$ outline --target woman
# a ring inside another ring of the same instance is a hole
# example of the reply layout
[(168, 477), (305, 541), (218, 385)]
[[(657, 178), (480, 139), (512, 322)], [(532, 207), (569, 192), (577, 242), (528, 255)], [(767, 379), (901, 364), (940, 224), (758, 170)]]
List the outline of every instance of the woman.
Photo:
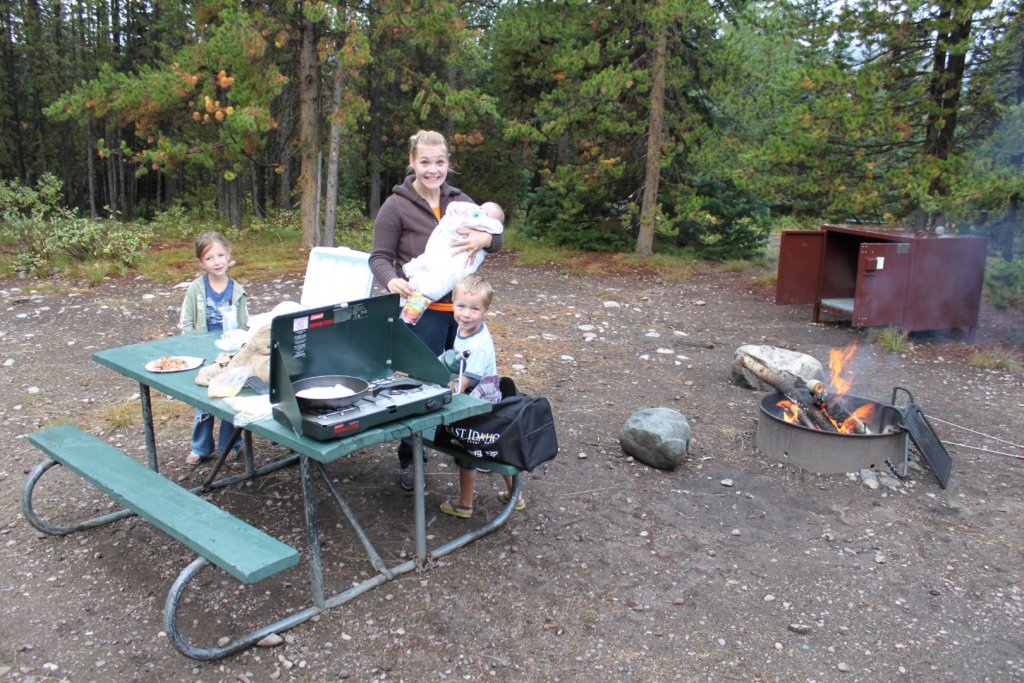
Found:
[[(411, 296), (415, 291), (410, 283), (400, 275), (405, 264), (424, 252), (428, 239), (451, 201), (474, 202), (466, 194), (446, 182), (449, 167), (448, 148), (444, 136), (437, 132), (420, 130), (409, 139), (409, 175), (397, 186), (380, 208), (374, 223), (374, 242), (369, 264), (376, 280), (390, 292), (406, 297)], [(452, 312), (451, 292), (431, 304), (411, 329), (438, 356), (451, 347), (457, 328)], [(471, 260), (482, 249), (492, 254), (502, 247), (503, 235), (463, 228), (460, 232), (462, 238), (452, 242), (453, 253), (465, 252)], [(400, 483), (405, 490), (413, 490), (412, 439), (402, 439), (398, 452), (401, 471)]]

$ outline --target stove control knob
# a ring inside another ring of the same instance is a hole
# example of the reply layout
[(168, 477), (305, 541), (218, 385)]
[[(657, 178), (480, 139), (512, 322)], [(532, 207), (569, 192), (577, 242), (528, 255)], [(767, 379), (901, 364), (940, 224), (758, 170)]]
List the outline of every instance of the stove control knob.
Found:
[(447, 405), (451, 403), (452, 399), (452, 394), (450, 393), (445, 393), (443, 396), (443, 404)]
[(423, 406), (428, 410), (434, 410), (437, 405), (436, 399), (430, 397)]

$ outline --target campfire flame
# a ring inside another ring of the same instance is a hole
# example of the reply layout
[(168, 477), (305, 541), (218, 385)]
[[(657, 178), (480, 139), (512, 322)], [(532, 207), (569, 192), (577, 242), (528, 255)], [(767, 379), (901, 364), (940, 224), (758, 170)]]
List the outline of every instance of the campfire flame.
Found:
[[(810, 403), (804, 408), (796, 401), (787, 398), (777, 402), (776, 406), (781, 409), (781, 417), (787, 423), (793, 424), (798, 423), (822, 429), (821, 423), (826, 420), (837, 432), (847, 434), (871, 434), (866, 425), (873, 417), (875, 404), (869, 402), (862, 405), (851, 412), (846, 407), (844, 397), (851, 387), (851, 381), (842, 375), (856, 351), (857, 346), (855, 342), (844, 349), (830, 349), (829, 353), (830, 381), (832, 389), (832, 396), (828, 397), (823, 385), (819, 382), (809, 384)], [(808, 414), (802, 416), (801, 410)]]
[(857, 344), (855, 341), (844, 349), (829, 349), (830, 384), (838, 396), (847, 393), (850, 388), (850, 381), (842, 376), (844, 367), (853, 357), (857, 349)]
[(799, 413), (798, 405), (787, 399), (778, 401), (776, 405), (782, 410), (782, 417), (785, 422), (792, 424), (797, 422)]
[[(872, 403), (867, 403), (854, 410), (850, 417), (846, 420), (840, 428), (840, 432), (849, 433), (856, 431), (871, 419), (874, 413), (875, 405)], [(858, 426), (856, 421), (861, 422)]]
[[(858, 349), (856, 340), (844, 349), (829, 349), (830, 382), (835, 396), (832, 402), (833, 408), (832, 412), (846, 413), (846, 409), (843, 403), (843, 397), (849, 390), (851, 386), (851, 380), (843, 376), (844, 370), (848, 370), (848, 365)], [(871, 418), (874, 408), (873, 404), (865, 404), (848, 415), (840, 415), (838, 420), (831, 414), (827, 406), (822, 406), (822, 410), (839, 432), (849, 434), (854, 433), (861, 434), (865, 432), (865, 422)]]

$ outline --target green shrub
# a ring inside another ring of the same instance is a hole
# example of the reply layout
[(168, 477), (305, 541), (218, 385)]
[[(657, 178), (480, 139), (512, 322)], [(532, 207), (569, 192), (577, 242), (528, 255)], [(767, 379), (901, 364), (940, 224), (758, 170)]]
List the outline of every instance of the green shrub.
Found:
[(37, 182), (34, 188), (12, 181), (0, 181), (0, 219), (7, 221), (23, 218), (47, 219), (56, 216), (71, 216), (70, 212), (61, 208), (62, 182), (55, 176), (46, 172)]
[(907, 334), (898, 327), (894, 326), (890, 326), (885, 328), (872, 329), (869, 335), (872, 341), (886, 351), (892, 353), (904, 353), (908, 351), (910, 347)]
[(774, 233), (780, 233), (783, 231), (790, 231), (799, 230), (806, 231), (819, 230), (823, 224), (823, 220), (819, 217), (815, 216), (805, 216), (785, 215), (771, 217), (771, 231)]
[(996, 348), (974, 352), (968, 359), (968, 364), (973, 367), (987, 369), (993, 369), (1004, 370), (1015, 373), (1021, 371), (1021, 367), (1012, 353), (1003, 349)]
[(152, 233), (146, 227), (109, 220), (95, 220), (78, 217), (72, 212), (61, 207), (61, 182), (51, 174), (44, 174), (33, 188), (12, 182), (0, 182), (0, 238), (17, 248), (12, 267), (25, 274), (34, 275), (65, 259), (75, 262), (106, 261), (131, 266), (145, 250), (152, 238)]
[(520, 227), (524, 237), (533, 238), (550, 245), (600, 252), (628, 251), (632, 247), (636, 237), (629, 235), (630, 212), (625, 204), (615, 202), (611, 191), (612, 178), (606, 183), (596, 181), (582, 169), (570, 166), (561, 166), (553, 172), (545, 172), (544, 184), (531, 192), (528, 198), (526, 217)]
[(47, 260), (46, 243), (50, 228), (48, 220), (41, 215), (29, 215), (9, 214), (0, 216), (0, 233), (5, 244), (13, 245), (16, 250), (15, 265), (20, 272), (37, 273), (45, 264)]
[(301, 216), (297, 210), (284, 210), (276, 209), (267, 212), (263, 218), (254, 218), (245, 225), (239, 232), (250, 237), (259, 236), (263, 241), (280, 242), (298, 242), (301, 238)]
[(162, 236), (180, 238), (187, 238), (195, 235), (195, 219), (181, 203), (176, 203), (166, 209), (157, 213), (152, 219), (149, 224), (154, 233)]
[(986, 268), (983, 287), (986, 297), (996, 310), (1005, 311), (1016, 309), (1024, 309), (1024, 261), (1019, 260), (1007, 261), (1000, 259), (990, 259)]
[(682, 183), (666, 188), (663, 194), (663, 212), (670, 227), (666, 232), (672, 235), (677, 247), (690, 250), (700, 258), (714, 260), (747, 259), (761, 255), (768, 241), (770, 229), (768, 221), (769, 209), (767, 202), (756, 194), (738, 187), (730, 180), (704, 176), (695, 176)]
[(125, 224), (111, 220), (98, 220), (82, 218), (71, 218), (51, 221), (46, 252), (51, 258), (66, 254), (72, 261), (81, 262), (100, 260), (107, 260), (129, 266), (134, 264), (151, 242), (153, 235), (148, 227), (138, 224)]

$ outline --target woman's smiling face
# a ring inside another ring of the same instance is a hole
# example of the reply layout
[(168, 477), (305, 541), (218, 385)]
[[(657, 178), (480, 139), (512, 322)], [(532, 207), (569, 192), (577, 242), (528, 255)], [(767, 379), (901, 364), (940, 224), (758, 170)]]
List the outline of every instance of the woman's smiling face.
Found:
[(416, 176), (416, 181), (425, 188), (437, 189), (445, 182), (448, 170), (448, 155), (445, 147), (441, 145), (422, 145), (416, 148), (415, 154), (410, 155), (410, 164)]

